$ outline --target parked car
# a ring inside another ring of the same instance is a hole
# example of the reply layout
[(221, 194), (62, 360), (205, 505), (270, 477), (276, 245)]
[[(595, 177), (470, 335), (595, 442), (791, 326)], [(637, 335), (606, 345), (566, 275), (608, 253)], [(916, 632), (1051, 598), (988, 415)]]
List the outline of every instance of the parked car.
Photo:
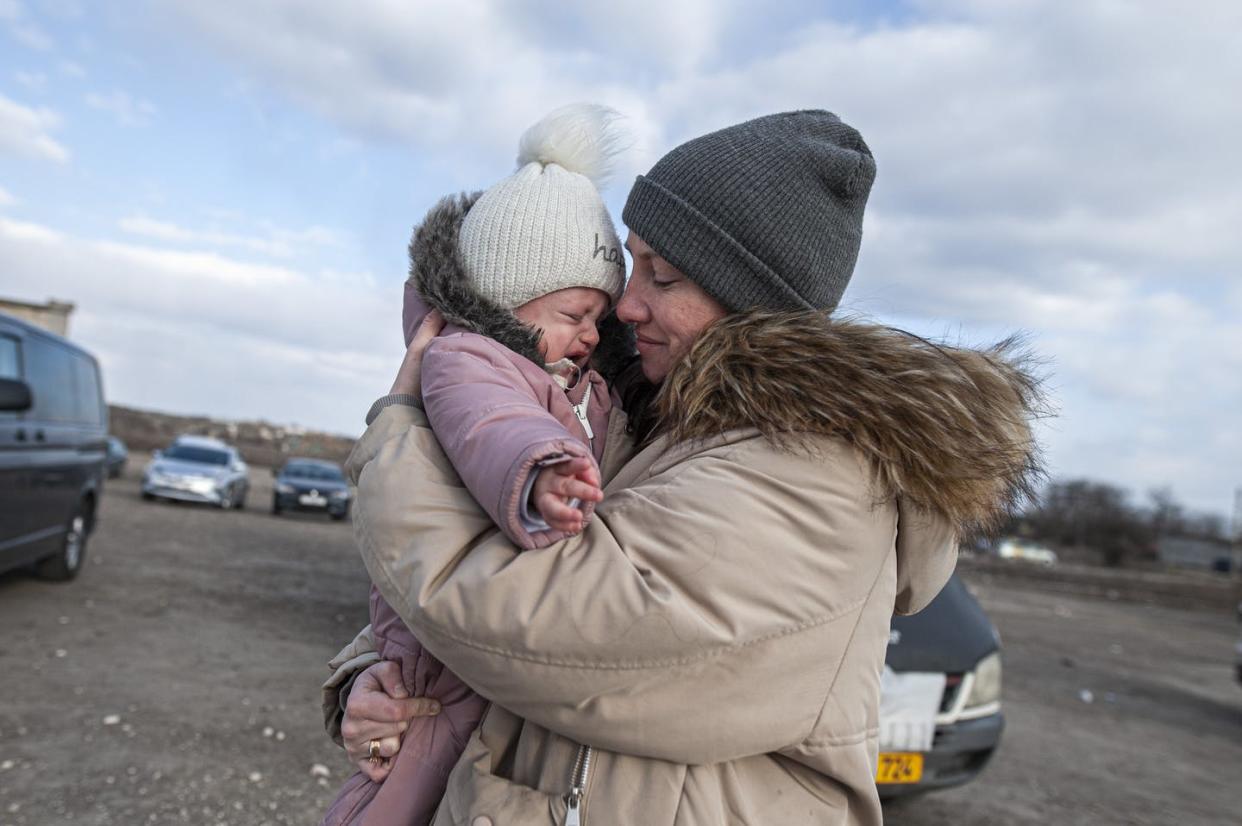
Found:
[(910, 617), (895, 616), (892, 621), (886, 665), (898, 674), (943, 675), (943, 687), (934, 718), (934, 730), (930, 750), (923, 752), (893, 752), (882, 744), (877, 780), (882, 798), (891, 798), (964, 784), (979, 775), (998, 747), (1004, 726), (1001, 704), (1001, 665), (999, 633), (956, 573), (937, 597), (922, 612)]
[(0, 313), (0, 571), (33, 564), (37, 574), (47, 579), (70, 580), (80, 572), (89, 536), (95, 527), (106, 454), (107, 417), (98, 362), (89, 352), (63, 338)]
[(1236, 677), (1239, 683), (1242, 683), (1242, 600), (1237, 605), (1236, 612), (1240, 630), (1238, 639), (1235, 643), (1235, 665)]
[(287, 510), (327, 512), (333, 520), (344, 520), (348, 514), (351, 500), (350, 488), (339, 465), (326, 461), (304, 458), (290, 458), (276, 474), (271, 513), (278, 515)]
[(1058, 561), (1057, 554), (1050, 549), (1027, 541), (1016, 539), (1004, 539), (997, 545), (996, 552), (998, 557), (1002, 559), (1027, 561), (1047, 566), (1055, 565)]
[(148, 501), (158, 498), (212, 504), (223, 509), (244, 508), (249, 489), (248, 468), (235, 448), (217, 439), (200, 436), (184, 435), (176, 438), (168, 448), (156, 452), (142, 475), (141, 496)]
[(126, 446), (118, 437), (110, 435), (107, 441), (107, 452), (106, 465), (108, 478), (117, 478), (121, 476), (127, 463), (128, 457), (128, 451)]

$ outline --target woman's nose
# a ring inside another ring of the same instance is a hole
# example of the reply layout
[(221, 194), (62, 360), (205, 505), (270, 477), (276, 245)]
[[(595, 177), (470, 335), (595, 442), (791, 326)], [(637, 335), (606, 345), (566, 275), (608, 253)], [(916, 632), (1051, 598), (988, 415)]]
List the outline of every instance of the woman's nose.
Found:
[(635, 295), (632, 286), (628, 286), (618, 303), (616, 309), (617, 316), (623, 323), (638, 323), (645, 320), (645, 304)]

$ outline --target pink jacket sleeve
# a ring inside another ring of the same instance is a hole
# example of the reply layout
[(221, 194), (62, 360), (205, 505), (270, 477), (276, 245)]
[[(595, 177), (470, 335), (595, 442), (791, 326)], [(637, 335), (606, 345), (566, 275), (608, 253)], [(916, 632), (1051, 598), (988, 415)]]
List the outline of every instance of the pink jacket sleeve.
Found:
[[(437, 438), (468, 490), (505, 534), (518, 546), (527, 550), (544, 547), (567, 537), (562, 531), (526, 531), (519, 516), (520, 497), (532, 469), (545, 460), (566, 456), (594, 458), (585, 442), (573, 437), (548, 410), (549, 399), (540, 398), (540, 394), (563, 392), (550, 381), (541, 387), (527, 378), (514, 362), (514, 355), (498, 343), (476, 334), (458, 333), (435, 339), (425, 353), (422, 371), (422, 393), (424, 409)], [(594, 503), (583, 503), (583, 512), (588, 521), (593, 513)]]

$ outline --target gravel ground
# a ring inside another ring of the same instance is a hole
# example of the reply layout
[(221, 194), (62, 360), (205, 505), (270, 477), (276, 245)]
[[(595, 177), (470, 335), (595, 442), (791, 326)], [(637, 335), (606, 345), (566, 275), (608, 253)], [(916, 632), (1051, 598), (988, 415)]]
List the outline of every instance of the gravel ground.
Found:
[(246, 511), (231, 511), (139, 499), (137, 477), (145, 457), (134, 456), (127, 477), (109, 482), (97, 531), (89, 543), (85, 571), (71, 584), (42, 583), (13, 573), (0, 579), (0, 666), (6, 697), (0, 709), (0, 824), (316, 823), (351, 768), (322, 731), (317, 686), (326, 674), (325, 661), (366, 623), (368, 580), (352, 546), (350, 524), (315, 515), (270, 515), (271, 475), (255, 468)]
[[(0, 824), (315, 823), (351, 768), (322, 732), (317, 685), (325, 674), (324, 663), (366, 620), (367, 578), (352, 548), (349, 524), (307, 515), (270, 516), (270, 476), (255, 470), (247, 511), (233, 512), (139, 500), (136, 476), (143, 457), (135, 456), (128, 476), (110, 483), (83, 574), (72, 584), (46, 584), (16, 573), (0, 577), (0, 671), (6, 701), (0, 708)], [(1238, 766), (1242, 765), (1242, 688), (1232, 680), (1234, 622), (1225, 612), (1185, 610), (1040, 591), (1036, 585), (989, 579), (973, 586), (1004, 637), (1006, 731), (1000, 752), (979, 781), (961, 788), (909, 800), (888, 808), (890, 824), (1216, 824), (1239, 821)]]

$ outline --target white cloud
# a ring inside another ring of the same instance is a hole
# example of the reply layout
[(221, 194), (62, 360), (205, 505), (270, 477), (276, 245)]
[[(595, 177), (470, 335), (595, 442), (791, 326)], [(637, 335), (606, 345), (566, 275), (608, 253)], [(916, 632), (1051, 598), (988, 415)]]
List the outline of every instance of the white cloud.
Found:
[(462, 174), (462, 186), (481, 183), (508, 164), (519, 131), (551, 107), (575, 98), (609, 103), (628, 115), (640, 141), (631, 165), (641, 169), (677, 141), (762, 113), (802, 107), (829, 107), (863, 130), (880, 166), (857, 277), (846, 296), (852, 306), (882, 317), (914, 318), (931, 327), (952, 320), (970, 333), (1023, 326), (1034, 331), (1036, 348), (1055, 357), (1064, 417), (1050, 431), (1054, 467), (1144, 485), (1171, 482), (1202, 504), (1237, 480), (1238, 425), (1241, 314), (1242, 203), (1235, 192), (1242, 170), (1236, 135), (1242, 134), (1242, 50), (1236, 49), (1242, 6), (1231, 0), (1055, 3), (917, 0), (898, 16), (871, 23), (796, 18), (795, 4), (644, 0), (618, 20), (613, 5), (465, 0), (454, 4), (367, 2), (178, 3), (170, 25), (208, 44), (245, 73), (243, 95), (280, 94), (339, 128), (345, 140), (394, 143)]
[(49, 132), (60, 125), (60, 116), (45, 107), (30, 108), (0, 94), (0, 152), (9, 152), (29, 157), (64, 163), (70, 158), (68, 150), (50, 136)]
[[(601, 2), (568, 13), (558, 4), (557, 21), (570, 17), (581, 29), (581, 36), (563, 36), (538, 17), (540, 3), (510, 5), (470, 0), (448, 6), (430, 3), (404, 4), (373, 2), (347, 8), (322, 2), (278, 2), (249, 7), (243, 16), (227, 4), (176, 3), (177, 25), (197, 33), (267, 86), (274, 86), (302, 105), (368, 140), (382, 139), (456, 160), (467, 159), (477, 169), (477, 147), (484, 147), (492, 157), (511, 157), (520, 131), (552, 107), (575, 100), (591, 100), (612, 105), (628, 115), (641, 139), (649, 132), (643, 93), (622, 79), (615, 56), (599, 46), (601, 41), (622, 43), (613, 24), (601, 28), (601, 21), (610, 20)], [(695, 2), (688, 12), (674, 12), (688, 21), (702, 19), (707, 30), (712, 29), (706, 3)], [(707, 48), (690, 33), (683, 38), (691, 51)], [(672, 30), (662, 30), (657, 39), (672, 44), (678, 39)], [(654, 56), (677, 54), (672, 48), (651, 50)]]
[(13, 206), (18, 203), (18, 199), (10, 193), (4, 188), (0, 186), (0, 208), (5, 208)]
[(264, 221), (254, 222), (257, 227), (264, 231), (264, 235), (247, 235), (214, 228), (203, 230), (188, 229), (166, 221), (162, 221), (143, 216), (131, 216), (121, 220), (118, 225), (124, 232), (171, 243), (243, 249), (278, 258), (290, 258), (304, 253), (339, 244), (338, 234), (323, 226), (313, 226), (298, 230), (285, 229)]
[(77, 305), (73, 336), (96, 352), (103, 362), (110, 399), (151, 408), (313, 423), (340, 432), (359, 433), (362, 417), (373, 398), (384, 392), (400, 359), (400, 287), (380, 289), (367, 274), (323, 273), (258, 264), (210, 253), (192, 253), (82, 238), (41, 225), (0, 218), (0, 259), (5, 261), (5, 292), (12, 297), (43, 301), (47, 295), (65, 295)]
[(113, 114), (122, 126), (143, 126), (149, 124), (156, 111), (155, 105), (148, 100), (134, 99), (127, 93), (119, 90), (115, 90), (108, 94), (90, 93), (85, 96), (86, 103), (92, 108)]

